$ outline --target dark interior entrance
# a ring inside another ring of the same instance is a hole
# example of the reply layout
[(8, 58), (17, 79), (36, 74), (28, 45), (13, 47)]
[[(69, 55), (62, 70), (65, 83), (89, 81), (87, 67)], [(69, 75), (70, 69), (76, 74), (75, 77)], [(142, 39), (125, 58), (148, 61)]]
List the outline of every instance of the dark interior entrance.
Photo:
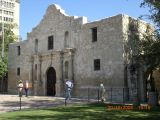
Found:
[(56, 94), (56, 85), (55, 87), (56, 81), (56, 73), (54, 68), (52, 67), (50, 67), (47, 72), (47, 96), (55, 96)]

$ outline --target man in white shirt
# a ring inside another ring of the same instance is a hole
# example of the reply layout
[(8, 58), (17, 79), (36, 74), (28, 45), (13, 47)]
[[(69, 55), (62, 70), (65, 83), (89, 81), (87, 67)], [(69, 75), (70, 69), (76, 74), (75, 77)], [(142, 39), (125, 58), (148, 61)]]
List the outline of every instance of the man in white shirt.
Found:
[(69, 99), (70, 101), (71, 97), (71, 93), (73, 86), (73, 82), (72, 84), (71, 80), (67, 80), (65, 84), (66, 84), (66, 95), (65, 100)]

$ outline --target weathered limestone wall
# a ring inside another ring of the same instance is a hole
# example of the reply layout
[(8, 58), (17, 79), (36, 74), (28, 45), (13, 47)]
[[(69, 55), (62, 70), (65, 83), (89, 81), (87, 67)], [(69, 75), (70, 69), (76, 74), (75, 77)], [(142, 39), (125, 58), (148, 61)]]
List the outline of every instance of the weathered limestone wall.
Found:
[[(71, 17), (61, 13), (64, 11), (62, 11), (55, 5), (51, 5), (47, 10), (47, 11), (44, 17), (38, 26), (33, 29), (31, 33), (28, 33), (27, 37), (27, 41), (19, 42), (20, 43), (11, 44), (9, 50), (9, 83), (9, 92), (15, 93), (16, 89), (17, 91), (16, 85), (18, 84), (17, 81), (21, 79), (22, 81), (28, 80), (33, 83), (33, 87), (31, 91), (31, 94), (36, 95), (46, 95), (46, 73), (49, 67), (53, 67), (56, 71), (56, 81), (57, 79), (56, 86), (57, 96), (61, 96), (62, 91), (64, 95), (64, 87), (63, 90), (61, 89), (64, 85), (64, 80), (62, 80), (62, 75), (63, 71), (60, 65), (65, 63), (61, 63), (61, 51), (64, 51), (63, 62), (68, 61), (69, 61), (69, 68), (70, 68), (74, 65), (71, 65), (71, 56), (67, 49), (70, 48), (74, 48), (74, 44), (78, 41), (77, 32), (80, 29), (82, 24), (87, 22), (87, 19), (84, 17), (79, 18), (72, 16)], [(51, 35), (55, 36), (54, 37), (54, 49), (52, 50), (48, 50), (48, 36), (50, 36)], [(64, 38), (65, 40), (65, 32), (68, 32), (67, 44), (68, 44), (67, 48), (65, 48), (65, 43)], [(17, 46), (21, 46), (21, 54), (19, 57), (17, 54)], [(35, 47), (35, 40), (38, 39), (38, 49), (36, 52)], [(16, 73), (18, 67), (20, 68), (21, 74), (20, 76), (17, 76)], [(69, 70), (69, 78), (72, 79), (73, 74), (72, 70)], [(34, 69), (37, 64), (37, 70)]]
[[(14, 90), (17, 83), (15, 80), (23, 79), (23, 81), (28, 80), (33, 83), (33, 87), (31, 93), (35, 95), (46, 95), (46, 73), (47, 69), (51, 66), (55, 68), (57, 79), (56, 86), (57, 96), (64, 94), (64, 82), (65, 78), (64, 76), (65, 62), (68, 61), (69, 65), (68, 78), (74, 80), (75, 88), (74, 87), (75, 92), (79, 97), (85, 93), (78, 89), (89, 87), (97, 88), (102, 81), (106, 87), (124, 87), (124, 70), (123, 49), (122, 26), (122, 16), (120, 15), (101, 20), (96, 22), (88, 23), (85, 17), (78, 18), (72, 17), (67, 16), (63, 14), (53, 5), (49, 7), (44, 17), (38, 26), (33, 29), (31, 33), (28, 32), (27, 41), (14, 44), (10, 46), (10, 57), (14, 61), (10, 61), (9, 70), (9, 87), (10, 91)], [(54, 35), (54, 50), (48, 50), (48, 36)], [(91, 28), (97, 27), (97, 34), (98, 38), (97, 42), (92, 43), (92, 39)], [(93, 63), (94, 59), (100, 59), (101, 65), (100, 71), (94, 71), (94, 65)], [(12, 53), (16, 54), (16, 48), (19, 44), (21, 47), (21, 56), (13, 55)], [(18, 78), (15, 73), (17, 67), (21, 67), (21, 74)], [(68, 36), (67, 40), (68, 44), (67, 48), (65, 48), (65, 34), (66, 30), (68, 32)], [(35, 51), (35, 39), (38, 39), (38, 52)], [(69, 47), (70, 48), (74, 49), (74, 52), (70, 51)], [(34, 69), (37, 63), (37, 71)], [(61, 51), (63, 54), (63, 62), (62, 60)], [(39, 70), (41, 66), (41, 71)]]
[[(29, 77), (28, 70), (28, 58), (26, 53), (28, 53), (28, 49), (27, 49), (26, 45), (28, 41), (24, 41), (22, 42), (18, 42), (14, 44), (10, 44), (9, 49), (9, 56), (8, 61), (9, 59), (8, 66), (8, 72), (9, 70), (8, 77), (9, 77), (8, 80), (8, 92), (11, 93), (17, 93), (18, 87), (17, 89), (18, 81), (21, 80), (26, 80), (30, 79), (27, 77)], [(21, 52), (19, 57), (18, 54), (17, 46), (20, 46)], [(22, 69), (20, 71), (20, 76), (17, 75), (17, 68), (18, 68)]]
[[(77, 90), (77, 96), (82, 95), (83, 97), (83, 92), (82, 93), (80, 89), (90, 87), (96, 87), (95, 88), (99, 86), (101, 82), (107, 87), (124, 87), (124, 67), (123, 48), (122, 27), (122, 17), (123, 16), (120, 15), (105, 19), (95, 22), (84, 24), (80, 33), (79, 40), (78, 44), (77, 42), (75, 57), (74, 59), (75, 81), (77, 88), (81, 88)], [(94, 59), (100, 59), (101, 65), (101, 67), (99, 71), (94, 71)], [(97, 27), (97, 40), (96, 42), (92, 42), (92, 33), (91, 28), (95, 28), (93, 27)], [(83, 91), (85, 92), (87, 89)]]
[[(122, 19), (120, 15), (115, 17), (106, 19), (96, 22), (90, 23), (83, 25), (79, 40), (77, 44), (77, 50), (75, 56), (75, 72), (77, 81), (79, 84), (94, 85), (99, 85), (101, 81), (102, 82), (103, 82), (108, 86), (123, 86), (123, 80), (122, 82), (123, 76), (123, 50), (122, 29)], [(94, 71), (93, 60), (96, 59), (100, 59), (101, 61), (101, 70), (99, 71)], [(98, 38), (97, 42), (92, 42), (92, 39), (91, 28), (96, 27), (97, 27), (97, 30)]]

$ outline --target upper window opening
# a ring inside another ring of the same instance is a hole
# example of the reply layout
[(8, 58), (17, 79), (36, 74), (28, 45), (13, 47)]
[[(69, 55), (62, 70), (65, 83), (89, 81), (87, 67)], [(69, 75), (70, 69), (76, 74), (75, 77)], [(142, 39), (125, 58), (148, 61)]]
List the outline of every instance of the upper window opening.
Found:
[(96, 42), (97, 40), (97, 27), (93, 27), (95, 28), (92, 28), (92, 42)]
[(20, 76), (20, 68), (18, 66), (17, 71), (17, 76)]
[(37, 54), (38, 50), (38, 39), (35, 39), (35, 51)]
[(19, 57), (21, 53), (20, 46), (17, 46), (17, 54)]
[(67, 31), (65, 32), (64, 41), (64, 48), (68, 48), (69, 46), (69, 32)]
[(54, 45), (54, 36), (49, 36), (48, 39), (48, 50), (52, 50)]

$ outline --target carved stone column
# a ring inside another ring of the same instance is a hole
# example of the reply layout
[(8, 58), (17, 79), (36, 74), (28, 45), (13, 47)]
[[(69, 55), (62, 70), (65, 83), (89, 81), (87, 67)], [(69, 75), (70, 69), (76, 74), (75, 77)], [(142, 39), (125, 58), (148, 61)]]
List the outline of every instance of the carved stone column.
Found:
[(64, 92), (65, 87), (64, 84), (65, 86), (64, 79), (64, 73), (63, 68), (64, 56), (64, 52), (60, 52), (60, 60), (61, 74), (61, 80), (60, 84), (61, 90), (61, 96), (64, 96), (65, 93)]
[(76, 84), (74, 78), (74, 50), (73, 49), (69, 52), (71, 52), (70, 61), (70, 74), (71, 72), (70, 76), (71, 74), (70, 78), (72, 81), (74, 86), (72, 91), (73, 97), (75, 93)]
[(33, 68), (34, 72), (33, 70), (34, 78), (34, 95), (38, 95), (38, 77), (39, 79), (38, 74), (38, 64), (37, 66), (38, 56), (36, 55), (34, 55), (34, 67)]
[(29, 81), (32, 85), (32, 88), (30, 89), (31, 91), (32, 96), (34, 93), (34, 86), (33, 73), (33, 57), (30, 57), (29, 60)]
[(73, 81), (74, 83), (74, 52), (72, 50), (71, 55), (71, 60), (70, 58), (71, 63), (70, 61), (71, 64), (71, 78)]
[(34, 94), (35, 96), (38, 95), (37, 91), (38, 85), (38, 81), (36, 80), (34, 80)]
[(42, 58), (39, 54), (39, 56), (37, 56), (37, 79), (38, 87), (37, 85), (38, 89), (38, 95), (42, 95), (43, 93), (43, 88), (42, 90), (43, 83), (41, 77), (41, 72), (42, 74), (41, 69)]

